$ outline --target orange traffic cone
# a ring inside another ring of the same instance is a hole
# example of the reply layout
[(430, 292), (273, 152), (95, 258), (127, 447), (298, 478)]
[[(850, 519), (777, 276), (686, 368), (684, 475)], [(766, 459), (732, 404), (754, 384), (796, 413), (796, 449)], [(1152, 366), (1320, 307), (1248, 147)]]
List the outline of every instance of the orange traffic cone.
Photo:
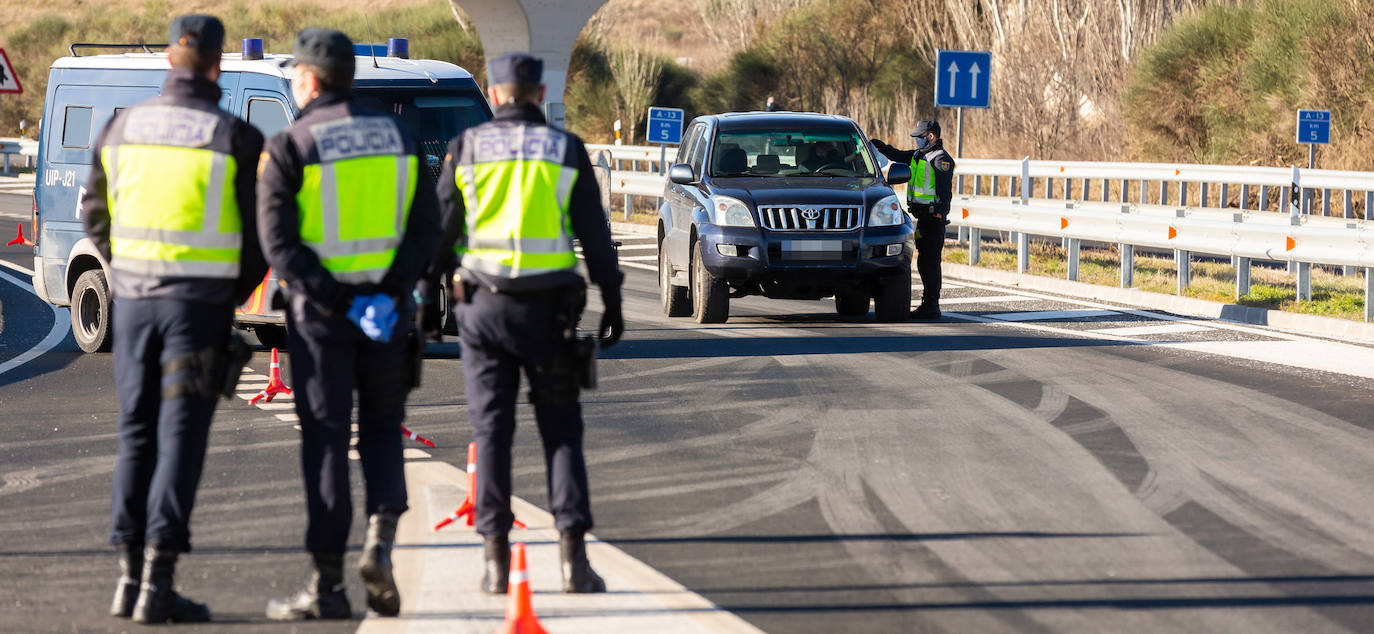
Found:
[(430, 447), (434, 447), (436, 446), (434, 442), (422, 436), (421, 436), (410, 430), (401, 424), (400, 428), (402, 435), (409, 439), (420, 443)]
[(282, 380), (277, 348), (272, 348), (271, 353), (271, 359), (269, 373), (269, 383), (266, 388), (249, 400), (250, 405), (254, 405), (259, 401), (264, 399), (268, 402), (271, 402), (277, 394), (281, 394), (292, 395), (292, 390), (284, 384)]
[(511, 561), (508, 590), (509, 596), (505, 622), (496, 634), (548, 634), (540, 624), (532, 607), (532, 596), (527, 573), (525, 543), (516, 543), (511, 545)]
[[(467, 473), (467, 490), (465, 499), (458, 509), (451, 513), (433, 527), (433, 531), (437, 531), (454, 522), (465, 517), (467, 526), (473, 526), (475, 518), (476, 465), (477, 455), (475, 442), (470, 442), (468, 448)], [(527, 528), (524, 523), (516, 519), (513, 525), (518, 528)]]
[(24, 235), (22, 227), (22, 223), (17, 225), (17, 236), (6, 244), (9, 246), (20, 245), (27, 246), (34, 246), (35, 243), (27, 239)]

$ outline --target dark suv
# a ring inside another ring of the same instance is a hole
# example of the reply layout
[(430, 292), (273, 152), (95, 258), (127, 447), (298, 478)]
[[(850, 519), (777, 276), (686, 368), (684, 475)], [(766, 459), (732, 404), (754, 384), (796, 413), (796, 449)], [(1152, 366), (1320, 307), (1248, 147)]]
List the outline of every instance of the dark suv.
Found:
[(658, 221), (660, 295), (666, 316), (693, 316), (698, 323), (723, 323), (729, 318), (728, 298), (758, 295), (774, 298), (815, 300), (833, 296), (838, 314), (856, 317), (867, 313), (872, 298), (878, 321), (903, 321), (909, 316), (911, 295), (912, 226), (890, 184), (905, 183), (911, 176), (907, 165), (889, 165), (886, 180), (862, 130), (849, 118), (807, 113), (761, 112), (701, 116), (691, 122), (670, 172)]

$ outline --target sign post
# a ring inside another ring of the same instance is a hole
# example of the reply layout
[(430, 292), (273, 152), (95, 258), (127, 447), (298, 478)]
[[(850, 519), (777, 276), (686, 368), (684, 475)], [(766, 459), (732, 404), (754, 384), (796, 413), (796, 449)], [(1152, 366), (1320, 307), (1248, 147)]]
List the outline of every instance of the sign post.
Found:
[(1316, 144), (1330, 144), (1331, 118), (1330, 110), (1297, 110), (1296, 143), (1309, 145), (1309, 169), (1315, 169), (1315, 156)]

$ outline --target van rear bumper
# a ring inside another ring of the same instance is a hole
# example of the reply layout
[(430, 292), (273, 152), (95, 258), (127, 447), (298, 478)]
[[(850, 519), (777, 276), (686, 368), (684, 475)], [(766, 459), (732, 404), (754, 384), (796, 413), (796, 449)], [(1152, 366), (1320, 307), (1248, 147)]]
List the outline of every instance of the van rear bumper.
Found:
[(49, 301), (49, 295), (46, 288), (46, 282), (43, 267), (43, 258), (35, 255), (33, 261), (33, 268), (34, 273), (31, 278), (33, 287), (37, 296), (45, 301)]

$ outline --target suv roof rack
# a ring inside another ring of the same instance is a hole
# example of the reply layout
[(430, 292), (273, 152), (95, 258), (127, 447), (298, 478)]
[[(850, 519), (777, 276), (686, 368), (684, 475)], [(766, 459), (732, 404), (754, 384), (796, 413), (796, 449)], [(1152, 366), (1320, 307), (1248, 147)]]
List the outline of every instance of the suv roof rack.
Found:
[(153, 48), (165, 49), (169, 44), (143, 43), (90, 43), (78, 42), (70, 45), (69, 50), (72, 56), (80, 56), (77, 49), (103, 49), (140, 50), (147, 53), (154, 53)]

